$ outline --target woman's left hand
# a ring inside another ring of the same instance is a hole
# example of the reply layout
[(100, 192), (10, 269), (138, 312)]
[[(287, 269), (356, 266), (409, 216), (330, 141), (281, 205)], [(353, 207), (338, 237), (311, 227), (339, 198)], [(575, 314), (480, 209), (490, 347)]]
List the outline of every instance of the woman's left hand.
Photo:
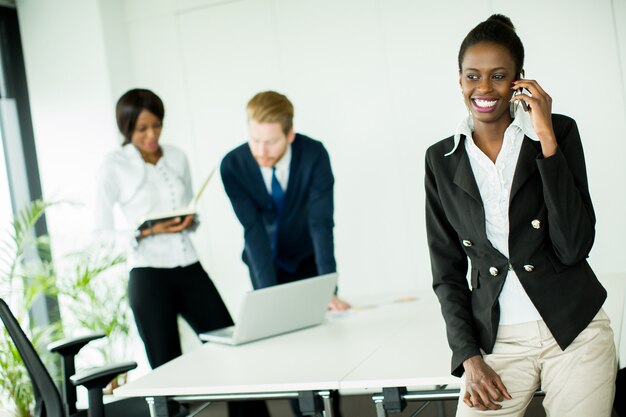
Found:
[(513, 82), (512, 89), (519, 91), (523, 88), (527, 90), (530, 94), (517, 94), (512, 97), (511, 102), (520, 102), (519, 105), (527, 104), (528, 110), (533, 127), (540, 140), (544, 157), (548, 157), (556, 154), (557, 144), (552, 123), (552, 99), (535, 80), (521, 79)]
[(169, 231), (174, 233), (189, 229), (193, 224), (194, 220), (194, 216), (192, 215), (188, 215), (182, 218), (182, 222), (178, 225), (174, 225), (173, 230)]
[(189, 215), (184, 217), (177, 217), (167, 221), (159, 222), (154, 225), (152, 229), (151, 234), (171, 233), (178, 233), (188, 228), (192, 225), (193, 221), (193, 215)]

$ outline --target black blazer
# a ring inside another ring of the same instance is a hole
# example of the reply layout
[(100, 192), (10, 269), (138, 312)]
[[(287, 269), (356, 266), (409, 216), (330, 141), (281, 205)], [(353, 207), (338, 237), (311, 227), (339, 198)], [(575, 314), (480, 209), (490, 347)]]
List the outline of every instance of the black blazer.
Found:
[(292, 158), (290, 163), (289, 180), (285, 197), (285, 205), (281, 217), (277, 219), (273, 201), (264, 184), (260, 168), (253, 157), (248, 144), (243, 144), (227, 154), (221, 164), (221, 174), (226, 193), (229, 197), (235, 212), (244, 229), (245, 246), (243, 258), (250, 268), (254, 288), (261, 288), (278, 284), (271, 248), (271, 237), (268, 230), (277, 221), (277, 239), (276, 243), (278, 258), (292, 269), (297, 269), (301, 262), (314, 255), (319, 275), (336, 271), (333, 234), (333, 193), (334, 179), (328, 154), (322, 143), (297, 133), (292, 145)]
[[(487, 238), (483, 205), (464, 145), (464, 136), (453, 154), (443, 156), (453, 148), (453, 136), (430, 147), (426, 154), (426, 225), (433, 277), (433, 287), (439, 299), (447, 330), (448, 341), (452, 351), (452, 373), (457, 376), (463, 375), (463, 360), (480, 353), (480, 348), (490, 354), (495, 342), (500, 313), (498, 299), (509, 267), (514, 269), (522, 285), (561, 348), (565, 349), (590, 322), (605, 301), (606, 293), (586, 261), (595, 237), (595, 215), (589, 194), (583, 150), (575, 120), (555, 113), (552, 117), (558, 144), (557, 154), (543, 159), (540, 144), (525, 136), (516, 167), (510, 195), (509, 219), (510, 225), (509, 244), (510, 260), (493, 247)], [(467, 283), (468, 258), (471, 259), (471, 290)]]

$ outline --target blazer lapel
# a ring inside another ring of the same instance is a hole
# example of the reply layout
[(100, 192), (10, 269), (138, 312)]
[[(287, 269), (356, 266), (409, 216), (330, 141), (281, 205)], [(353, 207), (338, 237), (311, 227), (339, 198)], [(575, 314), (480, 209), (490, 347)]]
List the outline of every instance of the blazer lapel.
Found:
[(512, 202), (515, 195), (537, 169), (537, 164), (536, 160), (540, 151), (536, 146), (536, 144), (541, 145), (538, 143), (525, 136), (523, 141), (513, 179), (509, 201), (509, 203)]
[[(467, 206), (467, 214), (471, 220), (471, 223), (475, 229), (478, 235), (488, 241), (486, 230), (484, 207), (480, 193), (463, 141), (458, 146), (462, 148), (455, 151), (459, 159), (453, 182), (478, 203), (478, 209), (471, 208), (471, 204)], [(461, 140), (464, 140), (464, 135)]]
[(453, 182), (462, 189), (474, 199), (482, 205), (482, 201), (480, 194), (470, 163), (467, 153), (464, 146), (464, 136), (462, 136), (463, 140), (458, 145), (459, 149), (455, 152), (459, 154), (459, 161), (456, 170)]

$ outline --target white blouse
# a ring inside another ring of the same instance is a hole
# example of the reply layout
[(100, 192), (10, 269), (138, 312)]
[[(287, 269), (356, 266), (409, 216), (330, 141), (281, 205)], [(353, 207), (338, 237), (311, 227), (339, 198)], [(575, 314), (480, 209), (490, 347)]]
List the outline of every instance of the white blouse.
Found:
[[(455, 149), (462, 133), (466, 136), (465, 147), (478, 187), (483, 203), (485, 214), (486, 233), (489, 240), (496, 249), (506, 257), (509, 258), (509, 196), (518, 159), (525, 135), (534, 141), (539, 141), (530, 121), (529, 115), (518, 106), (515, 118), (504, 134), (502, 147), (494, 164), (476, 145), (472, 136), (472, 130), (469, 116), (459, 125), (455, 138)], [(541, 316), (524, 289), (515, 271), (509, 270), (499, 297), (500, 313), (500, 325), (508, 325), (541, 320)]]
[[(190, 231), (186, 230), (179, 233), (158, 234), (144, 238), (138, 242), (135, 238), (135, 230), (141, 218), (149, 214), (169, 211), (187, 207), (193, 197), (190, 172), (187, 158), (181, 150), (170, 145), (161, 145), (163, 155), (155, 165), (145, 162), (137, 148), (131, 143), (107, 155), (97, 174), (96, 206), (94, 223), (96, 236), (101, 243), (107, 246), (115, 246), (127, 252), (129, 268), (142, 267), (169, 268), (189, 265), (199, 261), (189, 236)], [(128, 226), (124, 228), (116, 227), (114, 215), (115, 206), (120, 208)]]

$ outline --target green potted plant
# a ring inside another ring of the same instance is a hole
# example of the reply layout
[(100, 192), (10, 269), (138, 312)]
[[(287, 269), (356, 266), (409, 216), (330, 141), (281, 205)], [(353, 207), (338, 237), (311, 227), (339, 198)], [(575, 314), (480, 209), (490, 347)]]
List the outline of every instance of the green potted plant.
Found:
[[(34, 227), (49, 205), (41, 201), (35, 201), (16, 215), (8, 229), (3, 231), (0, 237), (0, 296), (7, 302), (35, 345), (42, 343), (54, 332), (54, 328), (40, 329), (28, 329), (28, 313), (37, 294), (47, 293), (53, 283), (48, 273), (51, 269), (48, 260), (49, 246), (47, 236), (34, 236)], [(0, 335), (0, 401), (5, 404), (9, 404), (10, 412), (19, 417), (31, 417), (32, 407), (34, 396), (30, 380), (16, 348), (11, 341), (6, 330), (3, 326)], [(43, 362), (49, 362), (50, 356), (42, 355)]]
[[(131, 333), (133, 318), (128, 304), (125, 281), (126, 277), (124, 266), (125, 261), (124, 257), (103, 255), (100, 250), (75, 253), (70, 257), (69, 268), (57, 282), (59, 299), (62, 305), (63, 317), (73, 318), (64, 322), (64, 328), (76, 333), (104, 333), (107, 337), (101, 341), (92, 343), (99, 355), (98, 363), (111, 363), (126, 360), (130, 354), (128, 350), (131, 345), (128, 341)], [(109, 393), (121, 383), (125, 382), (127, 374), (123, 374), (112, 382), (104, 393)]]
[[(36, 224), (52, 204), (37, 200), (18, 213), (7, 230), (0, 235), (0, 297), (5, 299), (36, 347), (43, 346), (54, 338), (61, 338), (63, 333), (70, 335), (89, 333), (104, 333), (109, 337), (94, 345), (99, 355), (91, 355), (91, 362), (108, 363), (125, 358), (129, 344), (127, 340), (131, 329), (132, 317), (126, 298), (125, 286), (120, 269), (125, 260), (120, 256), (105, 256), (98, 250), (84, 250), (65, 257), (59, 262), (62, 266), (56, 270), (51, 259), (48, 236), (35, 236), (33, 231)], [(10, 403), (10, 412), (16, 417), (31, 417), (34, 398), (31, 383), (17, 351), (3, 327), (0, 333), (0, 404)], [(64, 320), (62, 329), (60, 323), (43, 329), (27, 327), (29, 310), (36, 298), (42, 295), (50, 295), (58, 298)], [(44, 349), (38, 349), (47, 366), (51, 364), (52, 358)]]

